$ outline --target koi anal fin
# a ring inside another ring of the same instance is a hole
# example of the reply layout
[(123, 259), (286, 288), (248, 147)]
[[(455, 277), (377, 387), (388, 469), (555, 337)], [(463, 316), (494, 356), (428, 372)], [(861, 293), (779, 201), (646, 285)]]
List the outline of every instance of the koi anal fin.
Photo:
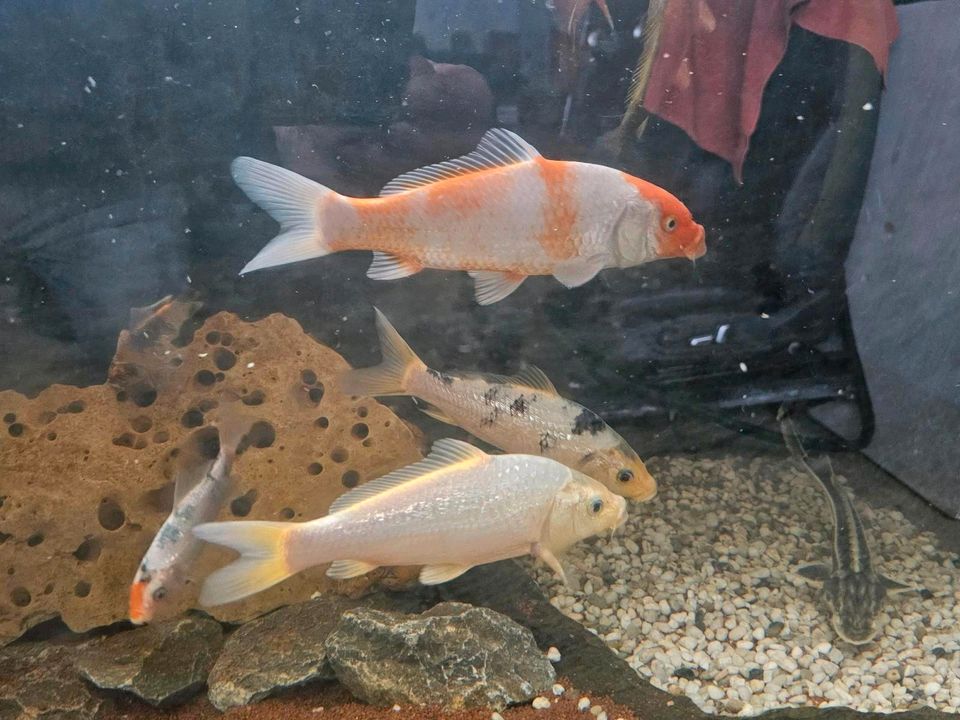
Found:
[(481, 305), (488, 305), (493, 304), (503, 299), (515, 291), (527, 277), (521, 274), (493, 271), (470, 271), (470, 276), (475, 280), (475, 294), (477, 302)]
[(885, 576), (881, 576), (880, 579), (883, 586), (887, 593), (887, 594), (894, 595), (915, 592), (919, 592), (923, 589), (917, 587), (908, 585), (892, 579)]

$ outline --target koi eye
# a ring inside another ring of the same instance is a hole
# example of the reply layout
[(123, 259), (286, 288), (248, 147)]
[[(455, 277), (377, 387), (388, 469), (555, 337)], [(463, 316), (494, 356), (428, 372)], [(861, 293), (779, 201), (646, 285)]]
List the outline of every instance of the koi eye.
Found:
[(634, 474), (631, 470), (627, 469), (621, 469), (617, 476), (618, 481), (622, 483), (627, 483), (634, 479)]
[(161, 587), (154, 591), (152, 596), (153, 600), (158, 602), (164, 600), (167, 594), (167, 591), (165, 587)]
[(598, 514), (603, 508), (603, 502), (601, 498), (597, 498), (592, 501), (591, 506), (591, 510), (593, 514)]
[(662, 223), (663, 229), (668, 232), (672, 232), (676, 229), (677, 225), (677, 218), (672, 215), (665, 217)]

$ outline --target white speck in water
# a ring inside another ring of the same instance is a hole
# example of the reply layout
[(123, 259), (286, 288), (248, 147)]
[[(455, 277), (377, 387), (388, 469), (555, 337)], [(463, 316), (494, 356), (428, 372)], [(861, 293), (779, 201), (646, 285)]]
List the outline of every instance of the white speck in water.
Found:
[(184, 230), (184, 234), (189, 234), (192, 232), (190, 228), (188, 227), (187, 226)]
[(332, 35), (332, 31), (330, 30), (328, 30), (324, 32), (324, 36), (328, 37)]
[(17, 123), (17, 127), (18, 129), (22, 129), (24, 127), (23, 123)]
[(250, 362), (246, 364), (247, 369), (251, 369), (255, 367), (255, 363), (254, 362)]
[(171, 351), (169, 350), (167, 350), (163, 352), (165, 356), (169, 355)]
[(865, 111), (870, 111), (874, 109), (874, 105), (872, 103), (868, 102), (861, 107)]
[(301, 22), (300, 16), (299, 15), (294, 18), (293, 22), (295, 25), (299, 25)]
[(197, 355), (200, 358), (205, 358), (210, 354), (208, 353), (201, 353)]
[(760, 315), (761, 318), (765, 319), (769, 319), (770, 315), (768, 313), (762, 312)]
[(796, 117), (797, 121), (801, 121), (801, 123), (805, 119), (803, 115), (797, 115)]
[(186, 279), (188, 283), (188, 284), (192, 284), (192, 280), (190, 276), (188, 275), (187, 274)]
[(748, 370), (746, 363), (742, 362), (739, 363), (739, 368), (742, 372), (746, 373)]
[(174, 80), (175, 79), (171, 76), (165, 76), (164, 79), (165, 82), (173, 82)]
[(97, 84), (95, 80), (92, 76), (88, 76), (87, 78), (87, 82), (90, 87), (95, 89), (97, 86)]

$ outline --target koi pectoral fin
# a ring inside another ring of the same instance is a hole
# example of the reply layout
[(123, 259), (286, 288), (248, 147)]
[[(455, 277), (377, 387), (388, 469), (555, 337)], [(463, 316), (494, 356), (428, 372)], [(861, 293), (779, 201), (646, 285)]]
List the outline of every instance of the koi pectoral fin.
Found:
[(367, 272), (369, 278), (377, 280), (388, 280), (399, 279), (413, 275), (421, 271), (424, 267), (415, 260), (375, 251), (372, 263)]
[(523, 283), (527, 276), (519, 274), (494, 271), (470, 271), (469, 275), (475, 280), (475, 294), (477, 302), (481, 305), (488, 305), (498, 302), (512, 293)]
[(343, 580), (353, 578), (365, 574), (379, 567), (375, 564), (356, 560), (339, 560), (333, 562), (325, 574), (332, 579)]
[(568, 288), (578, 287), (593, 279), (603, 267), (602, 261), (598, 258), (589, 258), (577, 257), (558, 264), (555, 268), (553, 274), (556, 279)]
[(565, 572), (561, 564), (552, 551), (540, 543), (535, 543), (531, 548), (530, 552), (533, 557), (544, 562), (547, 566), (551, 568), (564, 584), (569, 587), (570, 585)]
[(831, 569), (827, 566), (823, 564), (810, 564), (796, 568), (795, 572), (805, 579), (820, 582), (824, 582), (830, 577)]

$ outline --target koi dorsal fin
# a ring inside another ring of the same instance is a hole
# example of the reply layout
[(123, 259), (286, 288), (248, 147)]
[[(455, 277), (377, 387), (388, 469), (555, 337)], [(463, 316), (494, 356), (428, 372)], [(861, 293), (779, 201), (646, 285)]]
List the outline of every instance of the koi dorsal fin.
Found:
[(488, 458), (487, 454), (472, 445), (455, 439), (445, 438), (434, 443), (428, 456), (422, 460), (394, 471), (386, 475), (347, 492), (337, 498), (329, 507), (329, 514), (334, 514), (393, 488), (418, 479), (430, 473), (467, 461), (476, 461)]
[(519, 371), (514, 377), (515, 381), (519, 384), (556, 395), (559, 394), (549, 377), (538, 367), (534, 365), (528, 365)]
[(401, 175), (389, 182), (380, 192), (380, 196), (399, 194), (425, 186), (441, 180), (448, 179), (479, 171), (507, 166), (539, 158), (541, 154), (531, 145), (514, 133), (503, 128), (495, 128), (486, 132), (475, 150), (469, 154), (450, 160), (416, 169)]

